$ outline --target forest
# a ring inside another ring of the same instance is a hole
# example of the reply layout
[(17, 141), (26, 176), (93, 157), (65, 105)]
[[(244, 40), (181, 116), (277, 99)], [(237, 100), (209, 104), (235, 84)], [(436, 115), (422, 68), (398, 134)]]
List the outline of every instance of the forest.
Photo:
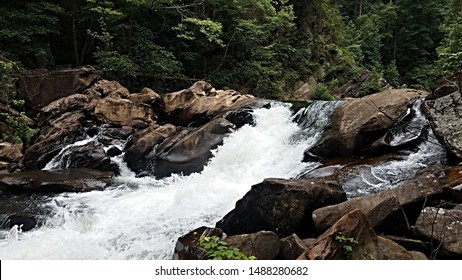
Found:
[(134, 90), (147, 86), (163, 93), (183, 88), (199, 80), (207, 80), (218, 88), (228, 87), (261, 97), (290, 100), (295, 90), (308, 81), (315, 81), (316, 87), (312, 93), (311, 99), (333, 99), (331, 92), (348, 81), (358, 79), (365, 70), (371, 75), (369, 81), (361, 86), (360, 96), (375, 92), (387, 82), (387, 86), (426, 89), (437, 78), (462, 68), (462, 0), (354, 0), (165, 0), (0, 0), (0, 70), (3, 95), (8, 89), (8, 83), (18, 67), (28, 69), (70, 67), (92, 64), (104, 77), (117, 80), (126, 87)]

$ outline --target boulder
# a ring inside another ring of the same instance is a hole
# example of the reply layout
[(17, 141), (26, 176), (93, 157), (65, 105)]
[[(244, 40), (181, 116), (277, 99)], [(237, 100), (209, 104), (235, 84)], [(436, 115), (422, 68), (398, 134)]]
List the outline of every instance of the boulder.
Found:
[(444, 77), (441, 78), (435, 81), (431, 86), (431, 90), (432, 94), (426, 99), (434, 99), (446, 96), (460, 90), (461, 87), (462, 89), (462, 70), (451, 75)]
[(100, 78), (95, 69), (90, 66), (82, 66), (84, 67), (62, 69), (49, 71), (48, 70), (40, 69), (27, 72), (29, 73), (22, 74), (18, 82), (18, 89), (16, 93), (26, 101), (26, 106), (28, 110), (26, 110), (27, 115), (32, 117), (36, 115), (39, 110), (43, 107), (58, 99), (77, 93), (82, 93), (94, 84)]
[(94, 113), (97, 119), (103, 123), (121, 126), (141, 127), (144, 128), (154, 123), (155, 118), (152, 110), (150, 106), (143, 104), (135, 104), (129, 100), (115, 97), (108, 97), (101, 99), (97, 102)]
[(309, 180), (265, 179), (262, 183), (252, 186), (251, 190), (241, 199), (236, 204), (235, 209), (228, 213), (222, 220), (217, 223), (217, 227), (222, 229), (226, 234), (233, 235), (258, 232), (263, 230), (275, 232), (280, 237), (285, 237), (295, 233), (301, 237), (313, 236), (314, 232), (313, 223), (311, 215), (314, 210), (321, 207), (342, 202), (346, 200), (346, 195), (339, 185), (334, 182), (328, 182)]
[(93, 112), (96, 105), (96, 100), (91, 97), (91, 96), (83, 94), (74, 94), (62, 98), (52, 102), (46, 106), (41, 109), (37, 116), (38, 124), (41, 127), (48, 124), (47, 123), (51, 120), (58, 118), (63, 114), (67, 112)]
[(60, 153), (60, 155), (57, 159), (57, 164), (54, 169), (79, 168), (86, 168), (105, 171), (111, 171), (117, 173), (119, 172), (117, 165), (111, 162), (111, 160), (104, 150), (102, 144), (91, 142), (81, 146), (73, 146)]
[(106, 97), (121, 98), (125, 98), (129, 97), (129, 91), (118, 82), (116, 81), (102, 80), (100, 80), (97, 82), (90, 88), (86, 92), (87, 95), (98, 97)]
[(127, 144), (125, 148), (125, 160), (130, 168), (135, 171), (140, 172), (146, 167), (144, 158), (147, 154), (155, 149), (157, 145), (161, 144), (164, 140), (170, 137), (176, 133), (177, 129), (175, 126), (168, 124), (161, 126), (153, 125), (135, 134), (131, 140)]
[[(207, 121), (220, 114), (230, 110), (240, 109), (255, 102), (255, 97), (248, 95), (244, 95), (232, 90), (215, 90), (208, 82), (201, 81), (196, 83), (188, 89), (177, 92), (166, 94), (163, 98), (161, 108), (158, 108), (156, 112), (162, 120), (179, 126), (187, 126), (194, 122), (199, 126), (203, 124)], [(202, 117), (205, 121), (198, 122)]]
[(157, 178), (163, 178), (175, 173), (181, 173), (185, 175), (202, 171), (205, 165), (212, 156), (212, 150), (216, 148), (223, 143), (223, 139), (231, 132), (235, 129), (235, 125), (223, 118), (216, 118), (192, 132), (183, 131), (171, 137), (175, 139), (168, 139), (154, 151), (145, 157), (147, 162), (151, 162), (154, 168), (149, 168)]
[(371, 147), (372, 144), (383, 138), (388, 130), (399, 121), (401, 117), (405, 116), (408, 110), (416, 99), (425, 97), (428, 93), (421, 91), (406, 89), (400, 89), (398, 90), (388, 90), (358, 99), (352, 99), (348, 100), (334, 110), (322, 137), (316, 145), (306, 152), (321, 157), (344, 157), (354, 155), (365, 155), (378, 153), (377, 146)]
[(444, 145), (448, 153), (449, 160), (456, 165), (462, 161), (462, 124), (460, 120), (462, 116), (462, 104), (461, 93), (458, 91), (434, 100), (428, 100), (424, 102), (423, 110), (429, 120), (434, 132), (437, 137)]
[(43, 193), (80, 192), (85, 192), (97, 190), (102, 190), (111, 183), (114, 172), (102, 171), (82, 168), (80, 169), (71, 169), (44, 171), (31, 171), (12, 174), (6, 174), (0, 175), (0, 191), (12, 193)]
[(26, 170), (35, 170), (44, 168), (49, 161), (61, 151), (64, 147), (77, 141), (84, 139), (85, 135), (84, 131), (85, 123), (85, 114), (78, 112), (67, 112), (57, 118), (50, 121), (48, 126), (45, 126), (38, 131), (37, 137), (33, 145), (28, 148), (25, 152), (23, 162)]
[[(432, 245), (433, 243), (432, 249), (442, 258), (449, 258), (462, 259), (462, 242), (461, 238), (462, 232), (462, 210), (452, 210), (440, 208), (428, 207), (423, 209), (415, 225), (416, 234), (428, 240), (433, 240)], [(439, 252), (437, 249), (441, 244)]]
[(200, 227), (184, 235), (178, 239), (175, 248), (173, 259), (178, 260), (207, 260), (206, 250), (200, 246), (200, 237), (202, 236), (209, 237), (216, 236), (223, 239), (223, 233), (220, 229), (204, 227)]
[(414, 224), (425, 202), (434, 199), (440, 198), (447, 193), (447, 189), (458, 185), (462, 183), (462, 167), (444, 167), (440, 165), (434, 165), (418, 172), (415, 178), (393, 189), (367, 196), (354, 198), (336, 205), (327, 206), (313, 211), (313, 219), (316, 230), (320, 233), (327, 229), (340, 219), (345, 214), (354, 210), (361, 210), (366, 216), (370, 224), (374, 226), (379, 232), (402, 234), (406, 232), (410, 226)]
[(259, 232), (250, 234), (236, 235), (226, 237), (224, 240), (230, 247), (234, 247), (238, 248), (247, 256), (253, 256), (260, 260), (273, 260), (277, 258), (279, 254), (280, 250), (280, 244), (278, 236), (274, 232), (266, 231), (261, 231)]
[(346, 214), (341, 218), (330, 228), (320, 236), (316, 240), (299, 259), (318, 260), (339, 260), (343, 259), (366, 260), (370, 259), (383, 260), (409, 260), (414, 258), (409, 252), (399, 245), (392, 241), (379, 236), (371, 229), (364, 214), (359, 209)]
[(281, 249), (279, 258), (283, 260), (295, 260), (303, 253), (307, 250), (307, 246), (305, 242), (299, 238), (296, 234), (293, 234), (289, 236), (281, 239), (280, 238)]
[(146, 87), (142, 89), (140, 93), (131, 94), (126, 98), (129, 100), (133, 103), (137, 105), (144, 104), (151, 106), (154, 105), (155, 102), (160, 100), (161, 98), (162, 97), (151, 89)]
[(23, 156), (22, 151), (22, 144), (14, 144), (6, 142), (0, 142), (0, 161), (16, 162), (20, 160)]

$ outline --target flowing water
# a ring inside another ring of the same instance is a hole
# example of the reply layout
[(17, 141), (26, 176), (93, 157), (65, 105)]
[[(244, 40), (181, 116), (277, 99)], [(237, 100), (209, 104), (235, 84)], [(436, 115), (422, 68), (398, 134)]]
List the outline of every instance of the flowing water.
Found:
[[(42, 227), (23, 233), (16, 227), (4, 232), (0, 236), (0, 259), (171, 259), (177, 237), (201, 226), (212, 226), (227, 213), (234, 208), (235, 202), (239, 199), (255, 184), (268, 177), (291, 178), (301, 174), (308, 173), (320, 164), (315, 162), (302, 163), (303, 151), (313, 145), (319, 138), (333, 109), (338, 103), (316, 102), (293, 117), (290, 110), (287, 106), (275, 104), (269, 109), (258, 109), (254, 111), (255, 126), (246, 125), (225, 138), (223, 145), (213, 151), (213, 157), (202, 172), (186, 176), (176, 175), (160, 180), (149, 177), (137, 178), (126, 166), (121, 156), (112, 159), (121, 168), (121, 175), (115, 178), (113, 185), (107, 190), (84, 193), (76, 193), (57, 195), (44, 205), (54, 213)], [(426, 153), (427, 146), (424, 141), (415, 155), (411, 153), (403, 160), (406, 166), (417, 162), (408, 159), (417, 154), (421, 157), (428, 157), (429, 153), (434, 154), (433, 148), (428, 148), (432, 152)], [(62, 161), (66, 154), (65, 149), (45, 167), (51, 169), (65, 165)], [(89, 138), (72, 145), (81, 145), (98, 140)], [(388, 167), (376, 167), (381, 170)], [(349, 180), (354, 181), (357, 176)]]

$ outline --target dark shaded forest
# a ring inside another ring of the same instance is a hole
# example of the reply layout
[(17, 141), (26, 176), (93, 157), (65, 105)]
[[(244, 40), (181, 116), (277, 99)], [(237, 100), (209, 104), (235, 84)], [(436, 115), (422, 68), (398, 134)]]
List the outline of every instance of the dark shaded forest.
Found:
[(387, 86), (403, 86), (427, 89), (435, 78), (460, 69), (462, 64), (462, 5), (461, 0), (423, 1), (401, 0), (201, 0), (47, 0), (40, 1), (0, 0), (0, 44), (2, 92), (8, 91), (7, 81), (15, 67), (30, 69), (93, 65), (105, 77), (117, 80), (133, 90), (148, 86), (162, 93), (182, 88), (198, 80), (207, 80), (217, 87), (228, 87), (263, 97), (279, 99), (291, 99), (294, 91), (307, 82), (317, 85), (312, 92), (311, 99), (333, 99), (331, 92), (348, 81), (358, 79), (366, 70), (369, 74), (368, 82), (360, 87), (360, 96), (377, 91), (387, 82)]

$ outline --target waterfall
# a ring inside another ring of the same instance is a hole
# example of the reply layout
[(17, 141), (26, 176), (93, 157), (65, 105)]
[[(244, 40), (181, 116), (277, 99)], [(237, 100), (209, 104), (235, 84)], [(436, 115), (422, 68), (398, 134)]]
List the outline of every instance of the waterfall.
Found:
[[(170, 259), (178, 237), (200, 226), (212, 226), (228, 212), (234, 208), (235, 202), (239, 199), (255, 184), (268, 177), (287, 178), (294, 177), (314, 163), (302, 163), (303, 153), (306, 148), (323, 129), (322, 125), (317, 126), (318, 132), (311, 136), (303, 133), (303, 129), (292, 121), (292, 113), (286, 105), (274, 104), (270, 109), (258, 109), (254, 111), (255, 126), (246, 125), (227, 137), (222, 145), (213, 151), (213, 157), (202, 172), (186, 176), (176, 175), (160, 180), (148, 177), (138, 178), (128, 169), (120, 156), (114, 159), (121, 169), (121, 175), (115, 178), (113, 186), (106, 190), (86, 193), (68, 193), (55, 196), (46, 206), (52, 209), (53, 214), (42, 227), (23, 233), (14, 227), (0, 243), (0, 258), (5, 259)], [(316, 116), (329, 113), (317, 107)]]

